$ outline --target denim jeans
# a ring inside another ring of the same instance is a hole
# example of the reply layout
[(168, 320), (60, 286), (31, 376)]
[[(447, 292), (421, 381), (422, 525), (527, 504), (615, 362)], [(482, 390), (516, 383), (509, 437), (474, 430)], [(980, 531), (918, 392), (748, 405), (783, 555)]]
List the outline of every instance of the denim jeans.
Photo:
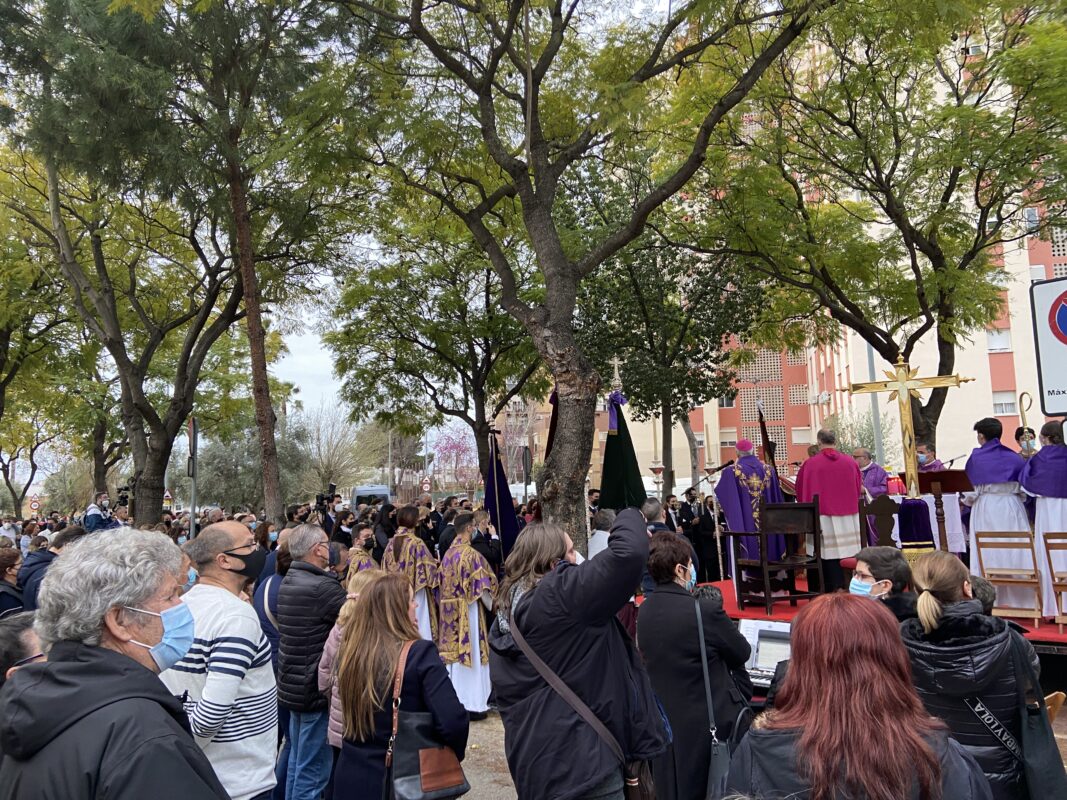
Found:
[(286, 800), (319, 800), (327, 784), (332, 766), (332, 754), (327, 737), (329, 711), (325, 710), (312, 712), (300, 712), (292, 711), (290, 715), (288, 772), (286, 778)]

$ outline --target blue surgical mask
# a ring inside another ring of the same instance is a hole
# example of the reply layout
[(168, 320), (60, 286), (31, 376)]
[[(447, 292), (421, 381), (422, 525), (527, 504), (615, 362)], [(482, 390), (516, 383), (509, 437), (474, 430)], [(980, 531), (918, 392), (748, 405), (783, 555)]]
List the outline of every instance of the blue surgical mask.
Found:
[(177, 538), (178, 545), (184, 545), (188, 540), (188, 536), (184, 535), (179, 535)]
[(927, 455), (925, 454), (918, 454), (917, 457), (918, 463), (921, 465), (926, 463), (927, 459)]
[(258, 523), (258, 521), (252, 521), (249, 525), (250, 529), (254, 531), (257, 527)]
[(870, 597), (873, 586), (873, 584), (868, 584), (856, 576), (853, 576), (850, 582), (849, 589), (850, 594), (862, 596)]
[(686, 584), (686, 589), (690, 592), (694, 590), (697, 582), (697, 576), (695, 568), (692, 562), (689, 566), (689, 576), (688, 580)]
[(160, 642), (155, 645), (149, 645), (130, 639), (131, 643), (147, 649), (161, 672), (171, 668), (183, 658), (192, 646), (194, 639), (195, 623), (188, 605), (180, 603), (159, 613), (127, 606), (128, 610), (160, 617), (163, 628), (163, 634)]
[(278, 531), (273, 531), (273, 530), (268, 533), (268, 537), (271, 542), (277, 542), (279, 534)]
[(189, 591), (196, 583), (198, 579), (198, 574), (195, 569), (190, 567), (187, 573), (187, 583), (183, 587), (183, 593)]

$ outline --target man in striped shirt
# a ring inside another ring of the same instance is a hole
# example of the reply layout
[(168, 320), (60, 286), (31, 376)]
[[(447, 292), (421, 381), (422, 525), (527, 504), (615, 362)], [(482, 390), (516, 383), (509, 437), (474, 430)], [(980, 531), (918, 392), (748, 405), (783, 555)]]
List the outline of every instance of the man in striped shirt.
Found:
[(202, 748), (232, 800), (267, 800), (275, 784), (274, 763), (277, 750), (277, 694), (269, 647), (252, 606), (240, 598), (241, 593), (260, 572), (266, 553), (257, 546), (249, 529), (237, 522), (225, 521), (210, 525), (183, 548), (199, 573), (199, 582), (182, 597), (195, 621), (194, 643), (187, 655), (172, 668), (159, 676), (173, 693), (182, 697), (197, 744)]

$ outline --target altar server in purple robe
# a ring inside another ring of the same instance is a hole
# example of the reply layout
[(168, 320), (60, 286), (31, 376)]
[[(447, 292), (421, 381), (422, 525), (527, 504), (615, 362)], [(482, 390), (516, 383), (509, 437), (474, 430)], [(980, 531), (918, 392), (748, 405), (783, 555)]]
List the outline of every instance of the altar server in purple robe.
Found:
[[(722, 472), (715, 490), (730, 532), (756, 532), (759, 528), (759, 515), (761, 501), (768, 503), (780, 503), (784, 501), (777, 474), (755, 456), (753, 443), (746, 438), (736, 442), (737, 458), (734, 464)], [(756, 536), (741, 537), (740, 547), (743, 558), (759, 558), (759, 541)], [(785, 541), (783, 536), (771, 536), (769, 543), (769, 560), (779, 560), (785, 554)], [(730, 551), (731, 574), (736, 574), (733, 562), (733, 547)]]
[[(879, 496), (888, 493), (888, 474), (884, 468), (874, 461), (870, 449), (863, 447), (854, 448), (853, 458), (860, 468), (863, 486), (868, 502)], [(877, 546), (877, 533), (873, 524), (873, 517), (868, 517), (868, 546)]]
[[(1044, 424), (1040, 431), (1041, 449), (1028, 459), (1021, 472), (1020, 483), (1026, 493), (1036, 498), (1035, 537), (1035, 547), (1040, 557), (1045, 553), (1044, 540), (1045, 532), (1067, 532), (1067, 447), (1064, 443), (1063, 425), (1062, 421), (1054, 420)], [(1046, 563), (1042, 562), (1039, 567), (1042, 574), (1043, 594), (1043, 613), (1050, 617), (1067, 612), (1057, 608), (1056, 596), (1053, 592), (1051, 577)], [(1054, 564), (1056, 572), (1067, 571), (1067, 566), (1061, 560)]]
[(925, 442), (918, 442), (916, 448), (917, 458), (920, 472), (925, 472), (940, 471), (945, 469), (944, 465), (936, 456), (936, 450), (933, 444)]
[(821, 554), (827, 591), (832, 592), (847, 587), (840, 559), (853, 557), (862, 545), (859, 511), (859, 500), (864, 490), (859, 466), (853, 458), (836, 449), (836, 435), (834, 431), (823, 429), (816, 434), (820, 451), (801, 466), (796, 479), (797, 502), (808, 503), (818, 496), (822, 537)]
[[(1025, 461), (1019, 454), (1001, 443), (1002, 423), (994, 418), (984, 418), (974, 425), (979, 447), (973, 450), (966, 463), (966, 472), (976, 491), (964, 497), (964, 502), (972, 506), (969, 525), (972, 573), (981, 575), (985, 569), (996, 568), (1024, 567), (1019, 550), (993, 549), (983, 551), (981, 567), (977, 555), (975, 532), (1027, 532), (1031, 530), (1019, 481)], [(1027, 589), (1003, 586), (998, 588), (998, 605), (1005, 607), (1033, 607), (1033, 592)]]

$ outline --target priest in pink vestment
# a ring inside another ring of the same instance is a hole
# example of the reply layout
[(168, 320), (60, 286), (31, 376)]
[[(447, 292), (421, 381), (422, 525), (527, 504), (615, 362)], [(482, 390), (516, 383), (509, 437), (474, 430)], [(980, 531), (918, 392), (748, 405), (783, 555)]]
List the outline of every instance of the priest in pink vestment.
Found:
[(863, 484), (860, 469), (854, 459), (836, 449), (836, 435), (834, 431), (823, 429), (816, 434), (820, 451), (802, 464), (796, 480), (797, 501), (808, 504), (818, 497), (821, 533), (821, 554), (827, 591), (832, 592), (847, 586), (840, 560), (854, 556), (861, 547), (861, 529), (858, 503), (863, 491)]

